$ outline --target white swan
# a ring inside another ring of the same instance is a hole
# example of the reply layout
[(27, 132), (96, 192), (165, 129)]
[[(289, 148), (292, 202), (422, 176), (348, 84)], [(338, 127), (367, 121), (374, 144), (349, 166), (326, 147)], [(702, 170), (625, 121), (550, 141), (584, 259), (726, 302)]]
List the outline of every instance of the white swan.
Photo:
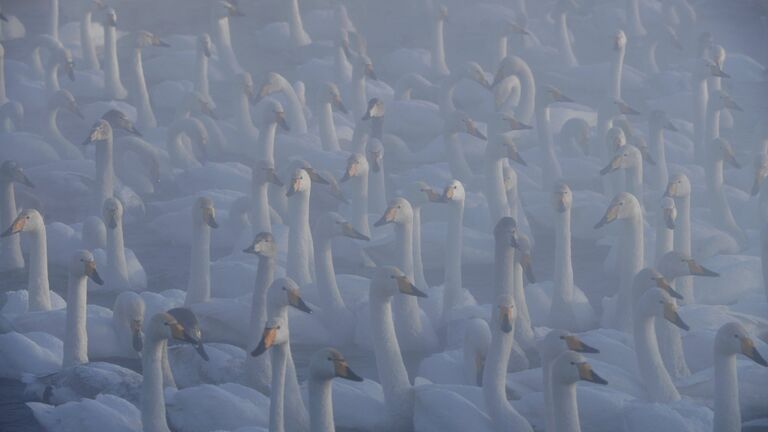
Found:
[(104, 55), (105, 59), (104, 69), (105, 79), (105, 96), (110, 99), (124, 99), (128, 96), (128, 92), (123, 85), (120, 76), (120, 70), (118, 61), (117, 44), (117, 16), (114, 9), (108, 8), (105, 14), (104, 23), (104, 46), (105, 51)]
[(369, 165), (367, 159), (364, 155), (357, 153), (352, 153), (347, 161), (347, 166), (344, 174), (340, 180), (341, 183), (348, 182), (351, 193), (350, 209), (349, 210), (351, 222), (354, 228), (365, 236), (370, 237), (370, 229), (368, 221), (368, 201)]
[(552, 366), (551, 379), (552, 403), (552, 410), (549, 415), (554, 417), (554, 432), (581, 432), (576, 392), (576, 383), (581, 380), (602, 385), (609, 383), (597, 374), (586, 360), (578, 353), (571, 351), (566, 351), (557, 358)]
[(190, 256), (190, 272), (187, 289), (187, 294), (184, 304), (189, 305), (205, 302), (210, 299), (210, 246), (211, 228), (218, 228), (213, 201), (207, 197), (199, 197), (192, 207), (192, 240)]
[(664, 130), (675, 132), (678, 130), (667, 116), (665, 112), (661, 110), (653, 110), (648, 119), (650, 147), (655, 163), (653, 170), (654, 174), (652, 177), (652, 186), (655, 191), (664, 191), (669, 181), (669, 176), (664, 135)]
[(436, 17), (432, 31), (431, 61), (432, 73), (437, 77), (446, 77), (451, 74), (446, 63), (444, 41), (444, 25), (448, 15), (447, 6), (440, 4), (442, 5), (437, 6), (435, 11)]
[(243, 14), (238, 8), (236, 4), (223, 0), (218, 0), (211, 5), (212, 37), (217, 48), (218, 54), (228, 74), (235, 75), (244, 72), (238, 61), (237, 57), (233, 49), (230, 33), (229, 17), (234, 17), (243, 16)]
[(281, 75), (271, 71), (257, 93), (257, 98), (259, 100), (274, 92), (282, 92), (286, 97), (288, 104), (288, 111), (289, 123), (292, 130), (299, 134), (307, 134), (307, 122), (304, 113), (304, 107), (292, 85)]
[(333, 111), (337, 110), (344, 114), (348, 113), (347, 109), (342, 102), (340, 93), (338, 87), (333, 83), (329, 82), (324, 84), (318, 98), (319, 110), (318, 128), (323, 149), (327, 151), (336, 151), (340, 150), (339, 142), (333, 118)]
[(742, 167), (735, 158), (734, 151), (730, 143), (723, 138), (717, 137), (709, 145), (707, 153), (709, 160), (707, 164), (708, 168), (707, 173), (707, 188), (709, 199), (710, 212), (715, 226), (729, 234), (737, 241), (742, 248), (747, 244), (747, 237), (743, 230), (737, 223), (733, 215), (724, 190), (724, 178), (723, 167), (725, 161), (736, 168)]
[(30, 244), (29, 271), (27, 293), (28, 291), (28, 311), (32, 312), (39, 311), (47, 311), (51, 309), (51, 296), (49, 287), (46, 230), (43, 218), (37, 210), (27, 209), (21, 212), (12, 223), (0, 236), (6, 237), (23, 232), (30, 233)]
[(92, 17), (93, 13), (104, 9), (105, 5), (103, 1), (99, 0), (85, 1), (82, 14), (82, 18), (80, 24), (80, 40), (83, 59), (85, 68), (96, 71), (100, 70), (100, 65), (96, 54), (96, 50), (92, 36)]
[(75, 99), (69, 91), (65, 90), (59, 90), (49, 97), (47, 114), (48, 120), (45, 136), (55, 150), (59, 155), (61, 159), (70, 159), (74, 160), (83, 159), (83, 154), (77, 147), (62, 134), (58, 126), (57, 121), (59, 112), (64, 109), (76, 115), (82, 119), (83, 116)]
[(497, 134), (490, 138), (485, 150), (485, 179), (486, 187), (484, 192), (488, 204), (490, 220), (492, 224), (496, 222), (502, 217), (507, 216), (511, 216), (516, 217), (511, 212), (505, 188), (503, 163), (505, 159), (512, 160), (524, 166), (528, 165), (522, 158), (519, 153), (512, 134)]
[(96, 146), (95, 158), (96, 174), (96, 186), (92, 206), (93, 210), (97, 214), (101, 213), (105, 200), (114, 196), (114, 181), (115, 181), (113, 160), (114, 156), (113, 130), (110, 124), (105, 120), (99, 120), (93, 126), (88, 136), (83, 144), (89, 144), (94, 143)]
[(121, 292), (126, 290), (139, 291), (144, 291), (147, 287), (146, 274), (141, 264), (131, 250), (124, 247), (123, 226), (123, 205), (115, 198), (109, 198), (104, 201), (102, 215), (107, 231), (106, 249), (107, 261), (107, 269), (105, 275), (106, 289)]
[(336, 377), (358, 382), (364, 380), (353, 372), (340, 352), (331, 348), (325, 348), (311, 355), (309, 369), (309, 401), (310, 431), (315, 432), (332, 432), (336, 431), (333, 415), (333, 403), (331, 393), (331, 380)]
[[(11, 226), (18, 214), (16, 204), (14, 183), (22, 184), (33, 189), (34, 186), (24, 173), (23, 169), (15, 161), (5, 160), (0, 167), (0, 207), (2, 211), (0, 214), (0, 227), (6, 227)], [(23, 270), (25, 262), (22, 254), (20, 240), (20, 236), (13, 236), (0, 239), (0, 269), (4, 270)]]
[(136, 98), (137, 112), (138, 118), (137, 123), (140, 129), (145, 130), (156, 128), (157, 124), (147, 88), (143, 66), (142, 53), (143, 48), (151, 46), (160, 47), (169, 47), (170, 45), (163, 41), (158, 36), (146, 31), (139, 31), (135, 36), (132, 58), (132, 66), (136, 88), (134, 90), (134, 94)]
[(306, 170), (297, 168), (293, 173), (286, 195), (289, 197), (288, 218), (289, 229), (288, 252), (286, 268), (286, 274), (300, 285), (304, 285), (314, 280), (310, 259), (313, 253), (313, 242), (309, 224), (309, 204), (312, 181)]

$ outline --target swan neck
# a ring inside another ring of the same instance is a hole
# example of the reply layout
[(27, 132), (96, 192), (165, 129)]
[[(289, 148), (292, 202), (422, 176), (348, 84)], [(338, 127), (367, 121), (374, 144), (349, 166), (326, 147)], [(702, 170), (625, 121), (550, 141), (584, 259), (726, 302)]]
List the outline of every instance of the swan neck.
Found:
[(312, 281), (310, 266), (310, 256), (312, 244), (312, 237), (309, 225), (309, 200), (310, 196), (309, 192), (299, 192), (288, 200), (288, 205), (289, 233), (287, 263), (287, 274), (301, 286)]
[(95, 210), (96, 214), (100, 214), (105, 199), (113, 197), (114, 169), (113, 162), (113, 138), (111, 134), (104, 141), (96, 144), (95, 155), (95, 160), (98, 190), (96, 195)]
[(133, 55), (133, 64), (135, 73), (137, 98), (138, 98), (138, 119), (139, 127), (144, 130), (156, 128), (157, 124), (152, 108), (144, 74), (141, 48), (135, 48)]
[(166, 411), (163, 390), (163, 383), (162, 358), (166, 349), (166, 339), (159, 339), (153, 340), (151, 339), (145, 342), (144, 348), (142, 354), (142, 370), (143, 375), (141, 401), (141, 410), (143, 430), (146, 432), (170, 432), (166, 419)]
[(508, 244), (504, 244), (497, 240), (495, 247), (494, 283), (495, 292), (494, 298), (504, 295), (507, 296), (514, 296), (514, 279), (515, 253), (514, 249)]
[(395, 231), (395, 240), (398, 248), (399, 262), (398, 266), (409, 279), (410, 280), (414, 280), (414, 265), (413, 242), (413, 232), (414, 228), (413, 219), (396, 224), (394, 231)]
[(29, 306), (29, 311), (46, 311), (51, 309), (50, 290), (49, 290), (47, 249), (46, 232), (45, 226), (41, 226), (37, 229), (30, 232), (31, 246), (29, 264), (29, 279), (28, 284)]
[(272, 374), (271, 392), (269, 414), (269, 432), (285, 432), (284, 410), (285, 398), (285, 387), (287, 363), (287, 343), (283, 343), (271, 348), (271, 360), (273, 369)]
[(446, 64), (444, 42), (444, 20), (441, 19), (436, 22), (433, 32), (433, 45), (432, 52), (433, 72), (439, 76), (444, 76), (449, 74), (449, 70)]
[(91, 38), (92, 28), (92, 12), (86, 8), (82, 18), (80, 30), (82, 50), (85, 64), (85, 68), (93, 70), (99, 70), (100, 68), (99, 62), (96, 53), (95, 47)]
[(259, 158), (269, 162), (274, 163), (274, 149), (277, 123), (273, 122), (261, 129), (258, 139), (258, 146), (260, 153)]
[(262, 183), (254, 182), (252, 185), (252, 201), (251, 218), (252, 229), (254, 233), (263, 232), (272, 232), (270, 213), (270, 209), (268, 193), (268, 184), (261, 182)]
[(567, 22), (567, 16), (564, 12), (557, 15), (558, 32), (560, 47), (560, 51), (566, 66), (571, 67), (577, 66), (578, 64), (572, 49), (569, 33)]
[(691, 229), (691, 200), (690, 195), (687, 195), (679, 198), (675, 198), (675, 206), (678, 212), (678, 216), (676, 220), (676, 227), (674, 231), (674, 249), (690, 256), (692, 250)]
[(333, 263), (332, 250), (332, 240), (328, 234), (318, 232), (317, 239), (315, 243), (315, 260), (317, 276), (317, 282), (318, 290), (321, 294), (318, 300), (321, 302), (324, 310), (343, 310), (345, 306), (338, 287)]
[(462, 279), (461, 260), (463, 244), (463, 230), (464, 200), (452, 201), (448, 204), (451, 208), (449, 210), (447, 229), (447, 236), (445, 258), (445, 292), (443, 304), (443, 316), (447, 317), (448, 312), (459, 303), (462, 287)]
[(333, 408), (331, 390), (331, 380), (313, 378), (309, 378), (309, 396), (311, 432), (335, 432), (333, 416)]
[(421, 206), (413, 206), (413, 222), (412, 239), (413, 249), (414, 281), (417, 287), (428, 287), (424, 273), (421, 242)]
[(621, 100), (621, 83), (625, 50), (625, 46), (616, 50), (611, 66), (611, 97), (615, 100)]
[(321, 141), (324, 151), (339, 151), (340, 148), (334, 122), (333, 121), (333, 115), (331, 103), (323, 103), (320, 108), (320, 117), (319, 128)]
[(88, 363), (88, 336), (86, 330), (86, 304), (87, 288), (85, 276), (79, 277), (74, 277), (70, 276), (68, 282), (68, 291), (66, 313), (66, 335), (63, 350), (62, 367), (66, 368), (81, 364)]
[(124, 246), (123, 226), (119, 221), (117, 225), (114, 229), (107, 228), (107, 256), (108, 268), (107, 283), (110, 288), (130, 289), (128, 274), (128, 269)]
[(192, 222), (194, 226), (191, 245), (190, 272), (190, 276), (185, 303), (187, 305), (204, 302), (210, 300), (210, 247), (211, 229), (207, 224), (196, 220)]
[(381, 385), (388, 405), (395, 403), (405, 393), (410, 391), (411, 387), (396, 336), (392, 315), (391, 298), (378, 298), (374, 295), (370, 300), (370, 305), (372, 324), (372, 333), (375, 341), (374, 348), (377, 368)]
[(735, 355), (722, 354), (716, 351), (714, 365), (714, 377), (715, 381), (714, 390), (715, 405), (714, 412), (714, 432), (732, 432), (741, 430), (741, 415), (739, 401), (739, 394), (737, 374), (737, 364)]
[(634, 328), (635, 352), (641, 377), (645, 385), (649, 400), (653, 402), (672, 402), (680, 399), (680, 395), (672, 382), (669, 374), (664, 365), (660, 352), (655, 330), (654, 316), (644, 316), (640, 313), (635, 313)]
[(554, 406), (554, 410), (551, 414), (558, 413), (555, 417), (555, 432), (581, 432), (576, 394), (576, 385), (572, 383), (571, 384), (551, 383), (552, 397), (552, 401)]
[(568, 302), (573, 298), (573, 279), (572, 256), (571, 217), (571, 210), (567, 209), (561, 213), (556, 213), (555, 238), (555, 273), (554, 277), (555, 285), (555, 293), (558, 298), (563, 301)]
[(486, 176), (488, 200), (491, 219), (491, 227), (502, 217), (511, 216), (506, 193), (504, 186), (503, 175), (503, 160), (498, 158), (490, 158), (486, 164)]
[(353, 177), (350, 181), (350, 187), (352, 195), (351, 210), (351, 224), (362, 234), (370, 237), (370, 229), (368, 221), (368, 182), (369, 184), (368, 173)]
[(509, 412), (513, 410), (506, 397), (506, 376), (509, 358), (514, 340), (514, 330), (507, 333), (501, 332), (499, 324), (498, 310), (494, 309), (491, 324), (492, 339), (488, 350), (485, 368), (483, 374), (483, 392), (490, 416), (495, 424), (504, 424), (503, 420)]

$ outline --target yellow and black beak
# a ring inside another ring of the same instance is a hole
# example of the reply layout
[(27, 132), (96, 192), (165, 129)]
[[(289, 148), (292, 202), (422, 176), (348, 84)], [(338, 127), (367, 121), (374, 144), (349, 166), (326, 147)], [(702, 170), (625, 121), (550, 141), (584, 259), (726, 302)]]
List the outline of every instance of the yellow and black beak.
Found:
[(84, 271), (85, 275), (91, 279), (95, 283), (102, 286), (104, 282), (98, 273), (96, 268), (96, 264), (94, 260), (84, 261), (84, 267), (85, 267)]
[(471, 119), (465, 119), (464, 122), (466, 130), (466, 133), (479, 139), (487, 141), (487, 137), (477, 128), (475, 122)]
[(605, 175), (613, 172), (617, 170), (621, 167), (621, 163), (623, 158), (623, 154), (616, 156), (611, 160), (607, 166), (600, 170), (600, 176)]
[(421, 189), (421, 191), (425, 193), (427, 197), (430, 202), (438, 203), (443, 202), (443, 196), (440, 194), (436, 192), (430, 187), (426, 187)]
[(210, 227), (215, 229), (219, 227), (219, 226), (215, 218), (215, 210), (212, 208), (208, 207), (203, 210), (203, 219), (206, 224)]
[(713, 62), (710, 66), (710, 74), (715, 77), (724, 78), (730, 78), (730, 75), (724, 72), (718, 64), (714, 63)]
[(704, 267), (699, 264), (693, 259), (686, 260), (691, 275), (697, 276), (712, 277), (720, 277), (719, 273), (715, 272)]
[(523, 166), (527, 166), (527, 162), (522, 158), (516, 147), (512, 146), (508, 149), (507, 157), (511, 160), (516, 162)]
[(553, 197), (555, 210), (559, 213), (564, 213), (567, 209), (566, 199), (564, 194), (565, 193), (557, 191), (559, 192), (555, 192)]
[(347, 114), (348, 110), (341, 99), (340, 95), (336, 94), (333, 98), (332, 105), (335, 109), (342, 113)]
[(397, 214), (397, 207), (392, 206), (388, 208), (382, 216), (374, 225), (374, 227), (379, 227), (394, 222), (396, 218)]
[(426, 298), (427, 296), (426, 294), (415, 287), (415, 285), (410, 282), (406, 276), (402, 275), (403, 276), (397, 276), (395, 277), (397, 284), (398, 290), (402, 293), (408, 295), (417, 297)]
[(664, 303), (664, 309), (663, 314), (665, 319), (681, 329), (688, 331), (690, 328), (681, 318), (677, 311), (676, 306), (672, 303)]
[(338, 377), (352, 381), (358, 382), (362, 382), (363, 378), (353, 372), (344, 359), (333, 359), (335, 375)]
[(619, 205), (612, 204), (606, 211), (606, 212), (599, 222), (594, 226), (594, 229), (598, 229), (612, 222), (617, 219), (619, 210)]
[(351, 178), (357, 175), (359, 168), (359, 164), (352, 160), (351, 159), (348, 163), (346, 168), (344, 174), (340, 180), (341, 184), (347, 181)]
[(311, 314), (312, 311), (300, 296), (297, 290), (293, 289), (286, 289), (287, 293), (288, 300), (288, 304), (293, 307), (303, 312)]
[(499, 314), (500, 326), (501, 330), (505, 333), (511, 333), (514, 329), (514, 323), (512, 310), (512, 306), (499, 306)]
[(282, 182), (276, 174), (274, 169), (272, 168), (266, 168), (267, 174), (266, 172), (266, 177), (269, 182), (276, 186), (280, 187), (284, 186)]
[(370, 237), (363, 234), (358, 231), (348, 222), (343, 222), (341, 225), (343, 235), (350, 238), (359, 240), (370, 241)]
[(586, 362), (582, 362), (577, 364), (580, 379), (589, 382), (597, 384), (604, 385), (608, 384), (608, 382), (593, 371), (590, 364)]
[(142, 320), (131, 320), (132, 344), (132, 348), (137, 352), (141, 352), (143, 349)]
[(642, 113), (640, 112), (624, 102), (618, 101), (616, 104), (620, 113), (624, 115), (639, 115)]
[(255, 357), (259, 356), (265, 352), (274, 345), (274, 344), (279, 326), (277, 327), (266, 327), (263, 332), (262, 337), (256, 348), (251, 352), (251, 356)]
[(668, 229), (673, 230), (675, 229), (675, 212), (674, 208), (664, 208), (663, 211), (663, 215), (665, 224)]
[(520, 264), (524, 272), (525, 276), (529, 283), (536, 283), (536, 280), (532, 265), (532, 258), (530, 253), (523, 253), (520, 259)]
[(729, 146), (725, 146), (723, 149), (723, 159), (729, 164), (733, 167), (739, 169), (742, 167), (736, 158), (733, 149)]
[(672, 287), (666, 279), (662, 277), (655, 277), (651, 279), (653, 279), (656, 284), (656, 286), (664, 291), (672, 297), (681, 301), (684, 297), (682, 295), (672, 288)]
[(179, 322), (175, 321), (174, 322), (166, 323), (171, 329), (172, 336), (174, 339), (186, 342), (192, 344), (195, 348), (197, 352), (205, 361), (209, 361), (209, 357), (200, 338), (196, 338), (191, 335)]
[(1, 237), (7, 237), (11, 235), (16, 234), (22, 231), (25, 225), (27, 220), (24, 215), (19, 215), (14, 221), (9, 228), (4, 231), (0, 236)]
[(573, 103), (574, 101), (573, 99), (565, 95), (561, 92), (559, 90), (557, 91), (553, 91), (551, 92), (554, 102), (569, 103)]
[(275, 113), (276, 117), (276, 121), (279, 126), (286, 132), (290, 131), (290, 128), (285, 118), (285, 113), (282, 111), (278, 111)]
[(761, 366), (768, 367), (768, 363), (762, 356), (756, 348), (752, 339), (748, 338), (742, 338), (741, 343), (741, 352), (747, 357), (751, 359)]
[(532, 129), (532, 126), (529, 125), (522, 122), (512, 117), (510, 117), (506, 119), (508, 123), (511, 131), (528, 130)]
[(309, 176), (310, 180), (314, 183), (329, 185), (330, 183), (316, 172), (313, 168), (304, 168), (305, 172), (306, 171)]
[(301, 189), (301, 178), (297, 177), (293, 178), (291, 184), (290, 184), (286, 193), (286, 197), (291, 197)]
[(669, 182), (667, 186), (666, 190), (664, 194), (665, 197), (674, 197), (677, 193), (677, 183), (673, 182)]
[(17, 168), (13, 173), (13, 180), (28, 187), (32, 188), (36, 187), (33, 184), (22, 170), (23, 169)]
[(583, 353), (598, 353), (601, 352), (597, 349), (588, 345), (582, 341), (575, 335), (568, 335), (561, 337), (564, 339), (569, 350), (576, 352)]

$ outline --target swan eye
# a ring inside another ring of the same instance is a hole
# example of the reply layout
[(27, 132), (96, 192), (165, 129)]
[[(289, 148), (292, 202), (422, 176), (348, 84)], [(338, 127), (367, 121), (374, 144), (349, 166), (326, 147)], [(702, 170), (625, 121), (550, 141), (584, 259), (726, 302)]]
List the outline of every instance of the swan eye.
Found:
[(570, 362), (571, 365), (575, 365), (577, 363), (573, 362)]
[(739, 338), (739, 335), (738, 334), (734, 334), (734, 338)]
[(663, 300), (659, 300), (659, 304), (664, 304), (664, 301)]
[(287, 288), (286, 287), (282, 287), (282, 290), (287, 291)]
[(562, 340), (563, 340), (566, 338), (563, 336), (558, 337)]
[(83, 260), (81, 257), (80, 262), (84, 262), (84, 258)]

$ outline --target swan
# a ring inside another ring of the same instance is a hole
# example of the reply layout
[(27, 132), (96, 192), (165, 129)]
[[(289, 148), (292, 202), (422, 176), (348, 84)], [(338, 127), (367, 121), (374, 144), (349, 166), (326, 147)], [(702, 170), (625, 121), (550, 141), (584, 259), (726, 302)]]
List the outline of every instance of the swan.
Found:
[(272, 162), (261, 160), (256, 162), (252, 168), (251, 189), (251, 209), (249, 214), (249, 218), (253, 232), (272, 232), (271, 215), (271, 208), (269, 203), (268, 190), (269, 184), (282, 188), (283, 184), (277, 176)]
[(596, 230), (614, 221), (618, 220), (623, 223), (623, 231), (620, 235), (619, 240), (618, 264), (619, 284), (615, 307), (612, 316), (607, 309), (602, 321), (614, 328), (622, 330), (629, 330), (631, 323), (631, 291), (633, 278), (643, 266), (644, 254), (643, 219), (642, 209), (638, 200), (633, 194), (622, 192), (614, 197), (600, 221), (595, 226)]
[(69, 91), (65, 90), (59, 90), (52, 95), (49, 99), (47, 112), (48, 122), (46, 132), (46, 137), (58, 154), (61, 159), (69, 159), (76, 160), (84, 158), (83, 153), (71, 142), (62, 134), (58, 126), (57, 121), (59, 112), (64, 109), (76, 115), (82, 119), (83, 116), (75, 99)]
[[(103, 205), (103, 218), (107, 231), (106, 251), (107, 259), (107, 270), (105, 274), (105, 281), (107, 289), (119, 292), (128, 290), (137, 291), (144, 291), (147, 287), (146, 274), (141, 264), (131, 250), (124, 247), (123, 228), (123, 205), (115, 198), (107, 198)], [(131, 265), (128, 265), (129, 260)]]
[(257, 93), (258, 101), (274, 92), (281, 92), (285, 95), (288, 105), (288, 111), (289, 123), (292, 130), (299, 134), (307, 134), (307, 123), (303, 106), (292, 85), (281, 75), (271, 71)]
[(293, 173), (286, 196), (289, 197), (288, 216), (289, 231), (288, 250), (286, 269), (286, 274), (302, 286), (311, 282), (314, 278), (310, 260), (313, 253), (313, 241), (309, 223), (309, 203), (312, 184), (309, 173), (303, 169), (296, 169)]
[(643, 161), (642, 152), (636, 147), (632, 145), (623, 145), (616, 150), (615, 154), (607, 166), (600, 171), (600, 175), (605, 175), (621, 169), (625, 171), (625, 184), (623, 188), (618, 188), (620, 192), (628, 192), (637, 198), (642, 207), (643, 191)]
[(103, 1), (99, 0), (85, 1), (80, 24), (80, 40), (83, 59), (85, 68), (91, 70), (97, 71), (101, 69), (96, 53), (96, 49), (92, 37), (92, 16), (94, 12), (98, 12), (106, 7)]
[(436, 9), (436, 18), (432, 32), (431, 63), (432, 74), (437, 77), (446, 77), (451, 74), (446, 63), (444, 43), (444, 25), (448, 15), (447, 7), (444, 5), (439, 5)]
[(192, 207), (192, 240), (190, 258), (190, 273), (185, 301), (185, 305), (191, 305), (208, 301), (210, 297), (210, 245), (211, 229), (218, 228), (213, 201), (208, 197), (199, 197)]
[(68, 286), (67, 325), (66, 336), (64, 340), (62, 366), (66, 369), (76, 365), (88, 363), (88, 341), (86, 329), (86, 297), (87, 293), (86, 276), (101, 286), (103, 281), (96, 270), (96, 264), (90, 252), (81, 250), (74, 253), (70, 262)]
[(235, 3), (223, 0), (218, 0), (212, 4), (211, 9), (212, 32), (212, 37), (217, 49), (220, 59), (229, 75), (235, 75), (244, 72), (238, 61), (232, 46), (230, 31), (229, 18), (243, 16), (243, 14)]
[(534, 117), (534, 112), (536, 105), (536, 88), (534, 75), (529, 66), (524, 60), (516, 56), (507, 56), (501, 62), (497, 70), (491, 85), (492, 89), (510, 76), (514, 75), (518, 77), (521, 90), (520, 101), (515, 110), (515, 118), (526, 124), (530, 124)]
[(723, 188), (723, 165), (726, 161), (732, 166), (739, 169), (741, 166), (735, 158), (734, 151), (730, 143), (725, 139), (718, 137), (711, 142), (708, 152), (709, 166), (707, 177), (707, 190), (709, 197), (710, 212), (715, 226), (732, 236), (739, 244), (743, 248), (747, 243), (747, 238), (745, 233), (735, 220)]
[[(16, 204), (14, 183), (18, 183), (26, 186), (30, 188), (34, 188), (34, 186), (27, 177), (21, 167), (15, 161), (7, 160), (0, 165), (0, 186), (2, 191), (1, 204), (2, 211), (0, 221), (0, 227), (6, 227), (11, 226), (18, 214)], [(12, 236), (0, 240), (0, 267), (3, 271), (10, 270), (23, 270), (25, 263), (24, 258), (22, 254), (20, 240), (20, 236)]]
[(384, 396), (387, 416), (387, 430), (409, 430), (413, 428), (414, 408), (414, 390), (409, 380), (407, 371), (403, 362), (393, 320), (391, 300), (397, 293), (417, 297), (427, 297), (424, 293), (418, 290), (404, 273), (395, 267), (383, 266), (377, 269), (375, 275), (370, 284), (369, 302), (372, 336), (377, 369)]
[(272, 377), (269, 414), (271, 431), (280, 432), (287, 430), (307, 430), (307, 412), (303, 401), (298, 391), (298, 385), (289, 342), (288, 305), (306, 313), (313, 312), (304, 302), (300, 296), (297, 284), (290, 278), (275, 279), (267, 291), (267, 301), (268, 317), (261, 339), (255, 349), (251, 351), (250, 355), (255, 357), (264, 354), (267, 350), (271, 350)]
[(133, 43), (132, 67), (135, 75), (134, 77), (136, 85), (135, 93), (138, 118), (137, 123), (140, 129), (145, 130), (153, 129), (157, 127), (157, 122), (152, 107), (149, 94), (147, 88), (143, 66), (142, 53), (143, 49), (150, 46), (161, 47), (169, 47), (170, 45), (163, 41), (157, 36), (147, 31), (139, 31), (135, 36), (134, 45)]
[(462, 143), (459, 137), (459, 133), (466, 133), (485, 142), (487, 138), (477, 127), (475, 121), (466, 114), (459, 111), (454, 111), (448, 114), (444, 124), (443, 133), (443, 139), (450, 169), (452, 176), (457, 179), (466, 183), (470, 182), (473, 178), (473, 174), (466, 160)]
[(285, 113), (282, 105), (273, 99), (265, 99), (261, 105), (261, 110), (260, 115), (261, 119), (258, 139), (256, 145), (256, 158), (274, 163), (274, 157), (275, 135), (278, 126), (285, 131), (290, 131), (290, 128), (285, 119)]
[(547, 418), (554, 417), (554, 426), (553, 431), (560, 432), (581, 432), (576, 394), (576, 383), (580, 380), (606, 386), (608, 382), (596, 373), (588, 362), (578, 353), (571, 351), (566, 351), (557, 358), (552, 366), (551, 378), (552, 408)]
[(96, 169), (96, 180), (97, 184), (94, 192), (94, 201), (92, 205), (97, 214), (101, 212), (104, 203), (106, 199), (113, 197), (114, 193), (114, 167), (113, 162), (114, 158), (113, 153), (113, 129), (107, 120), (99, 120), (93, 126), (88, 136), (84, 142), (85, 145), (93, 143), (96, 145), (95, 161)]
[(349, 212), (353, 227), (358, 231), (365, 236), (370, 237), (370, 229), (368, 221), (368, 195), (369, 167), (367, 159), (364, 155), (357, 153), (352, 153), (347, 160), (347, 166), (344, 174), (340, 180), (341, 183), (349, 182), (349, 187), (351, 190), (351, 199)]
[(51, 296), (49, 287), (46, 230), (42, 215), (36, 209), (26, 209), (21, 211), (11, 224), (0, 236), (4, 238), (23, 232), (30, 233), (30, 252), (28, 269), (29, 273), (27, 290), (28, 294), (28, 312), (51, 310)]
[(118, 61), (117, 46), (117, 16), (114, 8), (108, 8), (105, 13), (104, 22), (104, 54), (105, 60), (104, 64), (105, 86), (105, 96), (110, 99), (115, 99), (119, 100), (124, 99), (128, 96), (128, 92), (123, 85), (120, 76), (120, 70)]
[(544, 163), (542, 167), (544, 175), (543, 178), (544, 190), (551, 189), (552, 185), (551, 180), (555, 180), (562, 177), (562, 171), (555, 152), (553, 135), (550, 124), (550, 119), (549, 106), (551, 103), (564, 102), (573, 102), (573, 100), (563, 94), (556, 88), (549, 86), (545, 86), (537, 93), (535, 105), (536, 109), (536, 125), (538, 133), (540, 150), (543, 154)]
[(338, 87), (333, 82), (328, 82), (323, 85), (318, 98), (318, 108), (319, 114), (318, 127), (323, 150), (328, 151), (339, 151), (340, 147), (333, 118), (333, 111), (336, 110), (347, 115), (348, 111), (342, 101)]
[(655, 252), (654, 259), (656, 263), (661, 262), (663, 256), (667, 253), (673, 250), (674, 240), (674, 232), (676, 225), (677, 211), (674, 199), (665, 196), (661, 199), (660, 208), (656, 209), (657, 214), (655, 242)]
[(485, 184), (486, 182), (485, 194), (489, 209), (490, 220), (491, 224), (505, 216), (512, 216), (504, 184), (504, 159), (512, 160), (524, 166), (528, 165), (519, 154), (514, 138), (511, 134), (498, 134), (490, 138), (485, 150)]
[[(401, 196), (390, 201), (389, 206), (379, 220), (373, 226), (378, 227), (388, 224), (395, 224), (395, 243), (397, 250), (395, 261), (409, 280), (414, 279), (414, 255), (413, 251), (414, 227), (413, 209), (409, 201)], [(394, 309), (397, 320), (396, 326), (401, 343), (409, 349), (428, 349), (436, 344), (435, 335), (428, 320), (422, 318), (419, 305), (414, 296), (404, 298), (396, 297)]]
[(664, 130), (675, 132), (679, 131), (670, 120), (664, 111), (660, 110), (653, 110), (650, 114), (648, 122), (649, 130), (649, 137), (651, 150), (655, 164), (653, 169), (654, 173), (652, 177), (652, 188), (656, 191), (664, 191), (669, 181), (669, 176), (664, 135)]
[(384, 165), (384, 147), (380, 139), (372, 138), (369, 142), (366, 149), (366, 156), (369, 166), (369, 199), (368, 208), (370, 213), (377, 214), (381, 214), (386, 210), (388, 201), (386, 181), (387, 183), (387, 177)]
[(727, 78), (730, 76), (724, 72), (714, 63), (707, 59), (702, 59), (694, 64), (692, 72), (690, 76), (692, 90), (693, 122), (693, 129), (694, 151), (697, 163), (707, 162), (706, 156), (708, 152), (706, 139), (707, 133), (707, 115), (709, 96), (708, 84), (707, 81), (709, 77), (716, 77)]
[(335, 432), (333, 413), (333, 403), (331, 393), (331, 380), (336, 377), (362, 383), (363, 378), (354, 373), (341, 353), (333, 348), (324, 348), (311, 355), (309, 367), (309, 404), (310, 426), (311, 432)]

